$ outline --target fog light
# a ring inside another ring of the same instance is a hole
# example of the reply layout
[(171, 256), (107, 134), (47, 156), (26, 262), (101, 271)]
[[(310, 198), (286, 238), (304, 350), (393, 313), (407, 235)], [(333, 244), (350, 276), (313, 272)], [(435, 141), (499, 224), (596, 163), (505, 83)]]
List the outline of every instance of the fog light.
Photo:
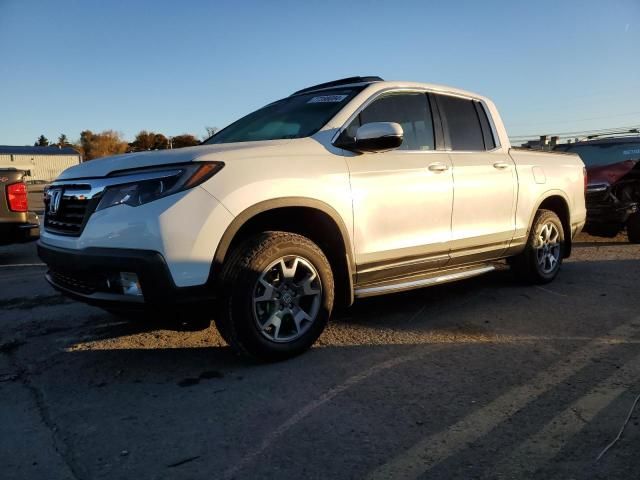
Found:
[(142, 296), (142, 292), (139, 281), (138, 277), (135, 273), (127, 272), (119, 272), (119, 283), (123, 294), (128, 295), (138, 296)]

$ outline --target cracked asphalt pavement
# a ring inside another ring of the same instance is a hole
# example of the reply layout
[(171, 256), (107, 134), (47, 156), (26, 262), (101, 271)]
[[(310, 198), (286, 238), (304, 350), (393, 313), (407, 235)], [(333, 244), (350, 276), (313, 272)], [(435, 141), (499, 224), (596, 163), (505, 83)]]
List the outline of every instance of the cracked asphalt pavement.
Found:
[[(625, 238), (599, 239), (581, 235), (555, 283), (540, 287), (516, 284), (505, 267), (478, 278), (417, 291), (359, 301), (354, 307), (338, 314), (318, 343), (308, 354), (283, 363), (259, 365), (235, 357), (212, 326), (205, 329), (170, 329), (150, 321), (125, 321), (96, 308), (66, 300), (47, 285), (33, 245), (0, 247), (0, 473), (5, 479), (219, 479), (244, 478), (377, 479), (558, 478), (639, 479), (636, 462), (640, 444), (640, 406), (632, 410), (640, 391), (640, 246), (627, 243)], [(597, 457), (625, 425), (620, 439), (597, 461)]]

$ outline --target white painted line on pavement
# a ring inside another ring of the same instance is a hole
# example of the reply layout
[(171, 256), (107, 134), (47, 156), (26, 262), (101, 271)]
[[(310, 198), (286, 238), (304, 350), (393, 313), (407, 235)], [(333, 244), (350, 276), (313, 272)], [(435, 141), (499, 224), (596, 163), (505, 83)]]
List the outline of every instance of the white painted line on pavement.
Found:
[(568, 295), (557, 292), (551, 290), (540, 286), (536, 286), (535, 288), (546, 293), (562, 297), (568, 297)]
[[(444, 430), (424, 438), (408, 449), (375, 470), (369, 475), (368, 479), (414, 479), (422, 475), (436, 465), (477, 440), (541, 395), (563, 382), (583, 368), (589, 365), (592, 359), (603, 354), (617, 342), (603, 342), (600, 337), (597, 341), (592, 341), (561, 360), (552, 367), (540, 373), (524, 384), (514, 387), (485, 406), (473, 412)], [(637, 318), (614, 329), (608, 335), (614, 337), (628, 338), (640, 333), (640, 319)]]
[[(603, 410), (622, 394), (626, 391), (625, 384), (636, 381), (640, 374), (640, 356), (636, 356), (633, 360), (624, 365), (612, 375), (600, 383), (554, 418), (539, 432), (530, 437), (515, 450), (505, 455), (489, 473), (487, 478), (531, 478), (537, 470), (548, 463), (562, 448)], [(594, 459), (585, 457), (591, 452), (582, 452), (585, 456), (583, 460), (585, 464)]]
[(268, 450), (277, 439), (321, 406), (330, 401), (335, 397), (351, 387), (384, 370), (390, 369), (400, 364), (419, 359), (421, 357), (431, 354), (440, 349), (445, 347), (445, 345), (435, 345), (431, 348), (427, 349), (421, 349), (410, 354), (390, 359), (379, 363), (370, 367), (362, 372), (350, 377), (342, 383), (328, 390), (322, 395), (308, 404), (298, 411), (265, 437), (261, 443), (256, 449), (251, 451), (224, 472), (222, 478), (227, 479), (235, 478), (238, 472), (240, 471), (258, 457)]
[(42, 267), (47, 265), (43, 263), (31, 263), (29, 264), (10, 264), (0, 265), (0, 268), (9, 268), (28, 267)]

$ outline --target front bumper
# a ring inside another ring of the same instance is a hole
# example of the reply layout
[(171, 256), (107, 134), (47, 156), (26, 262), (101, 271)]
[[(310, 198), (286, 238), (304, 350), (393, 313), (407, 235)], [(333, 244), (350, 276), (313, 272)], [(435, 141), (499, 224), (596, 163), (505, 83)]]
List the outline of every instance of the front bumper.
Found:
[[(160, 253), (148, 250), (91, 247), (79, 250), (65, 249), (51, 246), (39, 241), (37, 247), (39, 256), (49, 269), (45, 278), (55, 289), (68, 296), (87, 303), (105, 307), (142, 309), (150, 307), (161, 308), (190, 303), (208, 303), (214, 300), (213, 289), (206, 285), (183, 287), (177, 287), (173, 281), (165, 259)], [(142, 295), (128, 295), (119, 290), (114, 281), (121, 272), (134, 273), (138, 277)]]
[(587, 218), (585, 229), (588, 233), (607, 236), (614, 236), (623, 229), (629, 217), (640, 209), (640, 203), (633, 201), (626, 201), (620, 200), (617, 196), (612, 193), (612, 188), (607, 184), (595, 184), (589, 186), (586, 196)]
[(629, 217), (640, 210), (637, 203), (622, 203), (618, 205), (606, 204), (587, 204), (587, 221), (585, 229), (588, 233), (598, 235), (613, 236), (623, 229)]

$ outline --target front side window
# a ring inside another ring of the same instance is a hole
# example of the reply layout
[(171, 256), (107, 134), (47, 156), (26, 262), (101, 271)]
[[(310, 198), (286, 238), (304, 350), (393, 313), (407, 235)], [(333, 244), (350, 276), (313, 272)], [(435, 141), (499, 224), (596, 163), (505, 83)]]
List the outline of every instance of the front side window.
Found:
[(427, 97), (425, 93), (395, 93), (383, 96), (377, 99), (363, 110), (346, 129), (345, 135), (354, 138), (359, 127), (367, 123), (376, 122), (392, 122), (400, 124), (403, 130), (403, 142), (399, 150), (415, 150), (426, 151), (435, 149), (434, 134), (432, 118)]
[(214, 144), (300, 138), (307, 137), (317, 132), (332, 118), (363, 88), (361, 86), (348, 88), (325, 90), (291, 96), (268, 105), (244, 117), (225, 128), (206, 141), (205, 144)]
[(450, 144), (452, 150), (473, 151), (481, 151), (485, 150), (483, 134), (479, 117), (473, 101), (468, 99), (444, 95), (439, 95), (439, 103), (448, 128)]

